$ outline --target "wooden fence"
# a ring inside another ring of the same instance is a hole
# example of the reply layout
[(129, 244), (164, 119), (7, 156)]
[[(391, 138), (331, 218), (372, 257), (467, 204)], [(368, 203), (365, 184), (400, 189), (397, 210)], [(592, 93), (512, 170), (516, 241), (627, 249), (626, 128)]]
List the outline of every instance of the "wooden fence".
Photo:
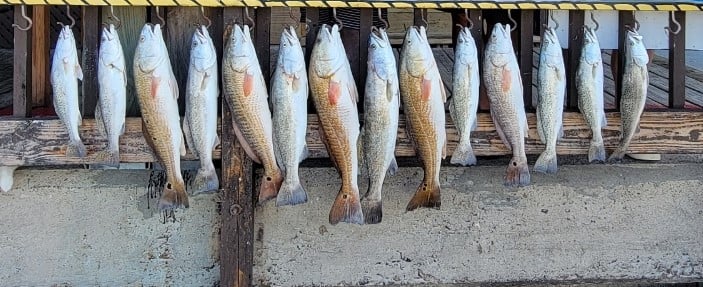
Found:
[[(13, 84), (12, 115), (0, 118), (0, 165), (20, 165), (25, 166), (83, 164), (97, 163), (93, 154), (105, 147), (107, 141), (98, 135), (92, 115), (97, 101), (97, 57), (101, 23), (109, 10), (104, 7), (85, 5), (74, 9), (80, 22), (81, 59), (84, 75), (81, 90), (81, 108), (84, 118), (81, 136), (88, 150), (88, 158), (65, 158), (66, 133), (61, 123), (52, 116), (51, 93), (48, 78), (50, 47), (54, 44), (48, 36), (52, 26), (53, 11), (65, 11), (65, 7), (51, 8), (45, 5), (27, 6), (26, 13), (34, 22), (28, 31), (14, 29)], [(221, 161), (223, 202), (220, 258), (222, 286), (250, 286), (252, 275), (255, 196), (253, 192), (253, 165), (235, 138), (232, 125), (221, 125), (222, 146), (214, 152), (214, 158)], [(687, 109), (685, 50), (685, 34), (682, 26), (682, 32), (670, 35), (670, 47), (668, 61), (668, 95), (666, 106), (650, 108), (642, 117), (641, 130), (631, 144), (630, 151), (637, 153), (703, 153), (703, 115), (697, 110)], [(568, 49), (565, 54), (568, 79), (568, 88), (564, 121), (565, 139), (558, 144), (558, 154), (586, 154), (591, 132), (578, 112), (574, 80), (580, 49)], [(166, 40), (179, 84), (185, 87), (188, 53), (192, 23), (201, 17), (198, 7), (169, 7), (161, 10), (166, 16)], [(518, 53), (523, 83), (532, 83), (534, 66), (533, 39), (535, 19), (546, 21), (545, 17), (534, 17), (543, 9), (559, 9), (561, 4), (517, 1), (510, 8), (525, 8), (518, 5), (531, 4), (530, 9), (513, 10), (518, 26), (514, 42)], [(271, 32), (272, 13), (272, 7), (248, 8), (256, 24), (253, 35), (262, 70), (267, 81), (271, 74), (272, 51)], [(476, 141), (472, 144), (478, 156), (509, 154), (498, 137), (487, 113), (488, 101), (482, 92), (478, 129), (472, 136)], [(153, 162), (154, 158), (142, 136), (141, 121), (138, 117), (130, 117), (120, 145), (122, 162)], [(224, 24), (243, 18), (244, 7), (213, 7), (205, 9), (205, 14), (214, 22), (210, 28), (220, 61), (222, 57)], [(366, 46), (375, 9), (360, 9), (360, 28), (357, 43), (351, 43), (359, 60), (352, 68), (359, 79), (364, 79), (366, 67)], [(683, 10), (701, 10), (700, 5), (657, 2), (648, 6), (620, 3), (600, 4), (611, 9), (625, 8), (662, 10), (677, 10), (670, 15), (683, 25), (686, 14)], [(570, 47), (581, 47), (586, 7), (597, 9), (603, 7), (582, 3), (572, 4), (569, 14)], [(131, 21), (122, 30), (139, 30), (145, 21), (155, 20), (155, 7), (120, 8), (121, 18)], [(615, 79), (615, 110), (607, 113), (609, 126), (604, 132), (605, 148), (614, 149), (619, 136), (619, 85)], [(327, 154), (320, 139), (317, 115), (309, 114), (308, 141), (312, 158), (326, 158)], [(448, 8), (472, 8), (467, 12), (474, 23), (481, 23), (483, 8), (503, 9), (507, 7), (490, 2), (482, 6), (478, 3), (461, 2)], [(396, 152), (398, 156), (415, 156), (401, 119)], [(318, 27), (319, 7), (308, 7), (305, 14), (312, 24), (306, 38), (306, 47), (312, 46)], [(422, 25), (425, 9), (412, 0), (405, 6), (393, 2), (395, 7), (414, 9), (414, 25)], [(526, 143), (526, 153), (536, 154), (544, 150), (533, 128)], [(625, 25), (633, 23), (631, 9), (619, 11), (619, 37), (625, 38)], [(450, 154), (459, 139), (450, 117), (446, 117)], [(473, 31), (479, 50), (483, 51), (483, 28), (478, 25)], [(252, 6), (264, 6), (268, 3), (306, 3), (314, 6), (335, 1), (285, 2), (256, 2)], [(221, 123), (231, 123), (231, 116), (228, 106), (222, 101)], [(14, 6), (14, 22), (24, 27), (27, 23), (21, 16), (21, 6)], [(525, 107), (532, 107), (534, 95), (531, 88), (524, 90)], [(528, 119), (533, 127), (535, 119), (533, 111), (528, 111)], [(367, 5), (389, 6), (388, 2), (368, 2)], [(440, 4), (453, 2), (427, 2), (439, 8), (446, 8)], [(242, 6), (244, 2), (227, 5), (224, 1), (225, 5), (206, 6)], [(363, 80), (358, 80), (359, 91), (363, 91)], [(125, 44), (125, 53), (131, 55), (129, 44)], [(615, 64), (622, 71), (623, 60)], [(183, 159), (194, 159), (191, 152)], [(127, 69), (131, 69), (130, 55)]]

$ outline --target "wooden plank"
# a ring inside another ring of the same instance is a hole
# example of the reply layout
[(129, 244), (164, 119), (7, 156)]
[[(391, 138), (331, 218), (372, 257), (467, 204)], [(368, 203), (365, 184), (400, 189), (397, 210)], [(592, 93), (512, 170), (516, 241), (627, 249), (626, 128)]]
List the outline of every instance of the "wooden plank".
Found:
[[(165, 19), (166, 23), (164, 31), (164, 38), (167, 47), (172, 68), (178, 85), (179, 95), (178, 99), (179, 115), (185, 114), (185, 97), (190, 58), (190, 53), (192, 38), (195, 28), (195, 23), (203, 23), (202, 17), (199, 9), (192, 7), (160, 7), (159, 11)], [(152, 15), (152, 23), (160, 23), (159, 19)]]
[(49, 79), (49, 70), (50, 66), (49, 52), (50, 38), (49, 34), (50, 28), (50, 6), (44, 5), (35, 5), (30, 7), (33, 11), (32, 16), (34, 23), (31, 32), (32, 36), (31, 47), (31, 84), (32, 100), (33, 106), (47, 106), (51, 104), (51, 87)]
[[(13, 71), (13, 115), (17, 117), (25, 117), (30, 116), (32, 107), (31, 92), (32, 84), (27, 85), (27, 80), (31, 75), (31, 68), (29, 71), (26, 67), (31, 66), (31, 53), (33, 49), (29, 49), (31, 45), (30, 31), (24, 31), (14, 28)], [(24, 28), (28, 24), (24, 18), (22, 18), (21, 9), (25, 8), (26, 15), (31, 18), (32, 14), (32, 9), (17, 5), (14, 9), (14, 22)]]
[[(371, 27), (373, 24), (373, 14), (378, 13), (378, 9), (364, 9), (360, 9), (359, 32), (359, 41), (358, 50), (359, 60), (357, 70), (359, 74), (359, 78), (356, 82), (357, 88), (359, 95), (359, 101), (357, 105), (359, 113), (363, 113), (364, 109), (365, 91), (366, 73), (367, 75), (368, 43), (371, 31)], [(377, 15), (380, 17), (383, 15)]]
[(533, 110), (533, 94), (530, 85), (533, 81), (532, 77), (533, 71), (533, 55), (532, 51), (533, 47), (533, 25), (534, 11), (530, 10), (520, 10), (519, 37), (519, 61), (523, 87), (523, 99), (525, 108), (529, 111)]
[(93, 117), (98, 98), (98, 78), (97, 73), (99, 48), (101, 33), (101, 25), (100, 20), (101, 18), (100, 7), (96, 6), (82, 6), (82, 60), (81, 67), (83, 73), (81, 107), (81, 113), (83, 117)]
[(576, 80), (578, 65), (581, 55), (581, 48), (583, 45), (583, 29), (585, 18), (585, 12), (582, 10), (571, 10), (569, 13), (569, 49), (566, 50), (567, 62), (566, 60), (567, 81), (566, 104), (568, 109), (573, 110), (578, 110), (578, 96), (576, 86)]
[[(319, 28), (318, 24), (319, 18), (319, 8), (314, 8), (306, 7), (306, 19), (310, 20), (309, 28), (306, 36), (305, 49), (305, 55), (306, 67), (309, 67), (310, 56), (314, 45)], [(316, 108), (312, 99), (308, 99), (308, 113), (316, 113)]]
[(686, 90), (685, 83), (686, 79), (685, 46), (685, 12), (679, 12), (681, 11), (671, 13), (669, 26), (676, 30), (676, 23), (673, 23), (676, 19), (681, 28), (678, 33), (668, 33), (669, 37), (669, 107), (676, 109), (683, 109), (686, 101)]
[[(45, 165), (84, 164), (98, 163), (94, 157), (96, 151), (105, 149), (106, 143), (95, 127), (95, 120), (85, 119), (80, 131), (88, 152), (88, 157), (83, 161), (77, 158), (65, 158), (65, 148), (68, 138), (64, 126), (57, 120), (18, 120), (5, 120), (0, 127), (0, 161), (8, 165), (26, 165), (30, 166)], [(631, 153), (703, 153), (703, 116), (698, 112), (645, 112), (642, 117), (640, 131), (635, 137), (630, 147)], [(589, 148), (590, 130), (579, 113), (567, 112), (564, 115), (564, 138), (557, 146), (557, 153), (562, 154), (586, 154)], [(128, 118), (125, 135), (120, 139), (121, 162), (153, 162), (154, 158), (141, 133), (141, 123), (139, 118)], [(507, 155), (511, 153), (502, 145), (488, 113), (480, 113), (478, 119), (478, 128), (472, 135), (472, 145), (477, 156)], [(309, 115), (309, 122), (307, 140), (311, 158), (324, 158), (328, 156), (324, 146), (319, 137), (319, 122), (316, 115)], [(607, 149), (614, 149), (619, 141), (620, 118), (618, 113), (607, 113), (608, 127), (602, 132)], [(529, 136), (526, 140), (526, 153), (531, 154), (540, 154), (544, 147), (539, 141), (536, 129), (536, 119), (534, 113), (529, 113), (528, 120), (530, 127)], [(405, 131), (405, 120), (401, 117), (399, 126), (396, 155), (402, 157), (416, 155)], [(458, 135), (449, 116), (447, 117), (448, 154), (452, 153), (458, 141)], [(220, 159), (221, 149), (216, 149), (213, 153), (213, 159)], [(189, 160), (195, 159), (190, 150), (182, 159)], [(223, 136), (223, 143), (228, 142)]]
[[(474, 27), (471, 29), (472, 35), (476, 43), (477, 51), (478, 51), (479, 69), (481, 74), (483, 70), (484, 50), (484, 41), (483, 30), (484, 28), (482, 22), (483, 16), (481, 10), (469, 10), (469, 17), (474, 24)], [(490, 106), (488, 96), (487, 96), (485, 84), (483, 82), (483, 78), (481, 75), (480, 79), (481, 83), (480, 87), (479, 102), (479, 110), (484, 112), (489, 110)]]
[(448, 97), (452, 95), (453, 67), (454, 62), (443, 50), (445, 48), (433, 48), (432, 50), (437, 66), (441, 79), (443, 83)]
[[(262, 73), (264, 75), (264, 79), (266, 83), (266, 87), (270, 87), (271, 70), (270, 67), (270, 44), (271, 24), (270, 26), (271, 18), (271, 8), (266, 7), (262, 8), (261, 7), (256, 9), (255, 16), (253, 16), (256, 24), (253, 36), (256, 50)], [(248, 11), (252, 16), (253, 11)]]
[(427, 9), (414, 8), (413, 11), (413, 25), (416, 26), (426, 26), (427, 16), (428, 16)]

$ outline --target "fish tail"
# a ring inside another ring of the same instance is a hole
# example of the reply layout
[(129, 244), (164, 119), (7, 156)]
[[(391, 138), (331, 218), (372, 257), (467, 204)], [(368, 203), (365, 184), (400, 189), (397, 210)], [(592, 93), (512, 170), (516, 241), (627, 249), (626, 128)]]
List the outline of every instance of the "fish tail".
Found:
[(476, 165), (477, 161), (476, 157), (470, 144), (466, 145), (459, 144), (454, 151), (451, 158), (450, 163), (456, 165), (469, 166)]
[(366, 224), (376, 224), (382, 222), (382, 204), (381, 193), (383, 180), (379, 181), (371, 179), (370, 182), (368, 191), (362, 199), (361, 204)]
[(189, 201), (188, 196), (185, 189), (185, 185), (183, 180), (176, 182), (169, 180), (164, 186), (162, 195), (158, 202), (158, 206), (160, 210), (169, 210), (176, 209), (182, 207), (189, 208)]
[(329, 223), (334, 225), (340, 222), (343, 222), (355, 224), (364, 224), (364, 215), (362, 211), (358, 190), (347, 184), (343, 184), (331, 208), (329, 215)]
[(597, 143), (591, 142), (588, 153), (588, 161), (590, 162), (597, 161), (601, 162), (605, 162), (606, 158), (606, 153), (605, 148), (603, 142)]
[(515, 157), (510, 162), (507, 171), (504, 184), (507, 186), (525, 186), (530, 184), (530, 177), (529, 168), (526, 160), (522, 160), (518, 161)]
[(423, 182), (418, 188), (416, 192), (408, 204), (406, 208), (407, 211), (411, 211), (420, 207), (434, 208), (439, 209), (441, 206), (440, 185), (437, 180), (431, 181), (427, 181), (423, 180)]
[(0, 166), (0, 192), (9, 192), (13, 185), (13, 181), (14, 171), (19, 167), (17, 166)]
[(192, 188), (193, 186), (193, 193), (201, 193), (216, 192), (219, 187), (219, 182), (217, 174), (214, 165), (210, 164), (207, 168), (202, 168), (198, 169), (197, 173), (193, 181)]
[(69, 157), (77, 157), (81, 158), (85, 157), (87, 153), (86, 149), (84, 145), (80, 140), (75, 140), (77, 141), (72, 141), (68, 144), (66, 152), (66, 156)]
[(280, 169), (276, 168), (273, 172), (266, 170), (264, 175), (262, 178), (260, 187), (258, 200), (260, 204), (270, 199), (277, 197), (280, 188), (283, 181)]
[(120, 155), (119, 150), (102, 150), (104, 151), (100, 151), (95, 154), (96, 161), (107, 166), (114, 167), (118, 167), (120, 162)]
[(307, 194), (298, 178), (294, 178), (292, 179), (284, 179), (276, 198), (276, 206), (295, 205), (305, 203), (307, 202)]
[(557, 156), (556, 151), (552, 150), (546, 150), (542, 152), (535, 163), (534, 168), (535, 171), (548, 174), (552, 174), (556, 173), (558, 169), (557, 160)]
[(622, 148), (624, 147), (619, 146), (610, 156), (608, 159), (609, 162), (617, 162), (623, 160), (627, 152), (627, 148)]

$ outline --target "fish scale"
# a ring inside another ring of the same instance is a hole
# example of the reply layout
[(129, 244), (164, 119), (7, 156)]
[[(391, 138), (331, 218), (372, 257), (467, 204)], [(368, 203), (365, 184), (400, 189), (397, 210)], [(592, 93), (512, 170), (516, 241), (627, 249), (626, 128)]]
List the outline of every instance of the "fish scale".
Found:
[(124, 133), (125, 125), (126, 101), (126, 89), (127, 81), (124, 55), (118, 33), (112, 23), (102, 29), (100, 49), (99, 51), (98, 70), (99, 102), (96, 106), (95, 115), (97, 126), (103, 136), (108, 139), (108, 144), (107, 149), (96, 154), (96, 159), (104, 163), (109, 166), (118, 166), (120, 161), (119, 148), (119, 137)]
[(601, 129), (607, 126), (607, 122), (605, 117), (603, 87), (603, 66), (601, 52), (598, 40), (594, 28), (584, 27), (584, 45), (582, 49), (576, 76), (576, 87), (578, 95), (578, 106), (585, 120), (592, 132), (592, 138), (590, 144), (588, 155), (589, 162), (598, 161), (605, 162), (606, 154)]
[(463, 27), (457, 37), (457, 44), (455, 48), (454, 63), (452, 74), (453, 95), (450, 100), (449, 110), (460, 137), (459, 142), (451, 158), (451, 163), (465, 166), (470, 165), (475, 165), (477, 160), (471, 146), (470, 133), (477, 128), (477, 112), (478, 108), (480, 80), (477, 49), (469, 27)]

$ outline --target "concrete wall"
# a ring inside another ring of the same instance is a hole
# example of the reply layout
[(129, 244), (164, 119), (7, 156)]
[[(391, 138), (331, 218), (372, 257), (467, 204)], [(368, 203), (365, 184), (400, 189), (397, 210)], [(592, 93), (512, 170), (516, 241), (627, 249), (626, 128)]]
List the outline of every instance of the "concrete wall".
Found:
[[(423, 210), (407, 213), (403, 210), (422, 175), (421, 168), (403, 168), (397, 176), (387, 178), (383, 224), (371, 226), (328, 225), (326, 218), (339, 185), (338, 175), (332, 168), (303, 169), (301, 173), (311, 201), (303, 206), (276, 208), (271, 204), (257, 210), (256, 224), (254, 281), (261, 286), (344, 285), (434, 283), (582, 281), (604, 280), (691, 281), (703, 279), (703, 191), (701, 184), (702, 164), (562, 166), (557, 176), (533, 175), (534, 186), (509, 191), (501, 186), (504, 167), (442, 168), (443, 210)], [(82, 170), (17, 170), (14, 190), (0, 196), (0, 285), (137, 286), (213, 286), (219, 279), (218, 249), (219, 229), (216, 195), (191, 197), (191, 209), (175, 213), (176, 220), (164, 223), (160, 214), (148, 208), (145, 188), (149, 175), (143, 170), (100, 171)]]

